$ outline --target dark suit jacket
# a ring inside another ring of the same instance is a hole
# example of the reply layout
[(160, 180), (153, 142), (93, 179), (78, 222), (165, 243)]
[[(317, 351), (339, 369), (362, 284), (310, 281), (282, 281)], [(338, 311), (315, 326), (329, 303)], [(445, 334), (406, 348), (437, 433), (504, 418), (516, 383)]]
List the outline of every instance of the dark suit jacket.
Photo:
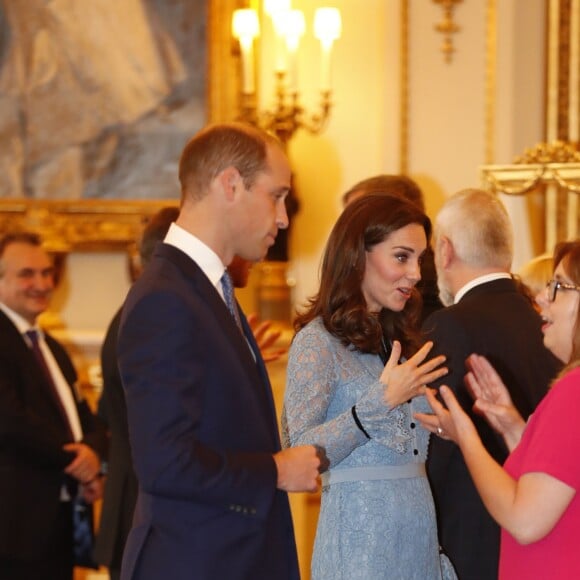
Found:
[[(423, 324), (427, 338), (435, 341), (431, 355), (446, 354), (449, 373), (432, 386), (447, 384), (452, 388), (464, 408), (473, 419), (486, 448), (499, 463), (503, 463), (508, 453), (501, 437), (492, 430), (483, 418), (472, 414), (473, 400), (466, 390), (463, 380), (466, 373), (465, 360), (472, 352), (486, 356), (499, 373), (510, 392), (513, 402), (523, 416), (527, 418), (544, 395), (550, 382), (556, 375), (560, 366), (558, 360), (542, 345), (541, 320), (528, 299), (518, 292), (512, 279), (500, 279), (474, 287), (457, 304), (436, 312)], [(497, 578), (499, 547), (499, 528), (488, 514), (476, 491), (459, 449), (454, 443), (432, 436), (428, 456), (427, 467), (437, 509), (440, 543), (451, 559), (461, 580)]]
[[(0, 558), (35, 559), (46, 552), (59, 508), (61, 488), (64, 481), (63, 470), (75, 456), (62, 450), (63, 445), (70, 442), (67, 427), (48, 386), (43, 372), (23, 337), (7, 316), (0, 310)], [(84, 441), (99, 453), (103, 453), (105, 441), (103, 430), (85, 402), (77, 402), (77, 407), (84, 434)], [(63, 347), (47, 334), (46, 341), (71, 388), (77, 377), (71, 361)]]
[(105, 486), (99, 528), (95, 544), (94, 556), (97, 562), (114, 570), (120, 570), (124, 546), (131, 527), (138, 489), (137, 479), (133, 469), (133, 463), (129, 441), (126, 401), (118, 366), (117, 349), (117, 338), (121, 317), (120, 309), (109, 325), (101, 351), (101, 365), (103, 381), (103, 390), (99, 403), (98, 414), (108, 427), (110, 440), (108, 458), (108, 470)]
[(277, 473), (272, 456), (280, 447), (272, 396), (266, 370), (244, 316), (245, 340), (220, 296), (198, 266), (179, 249), (160, 243), (146, 270), (132, 288), (124, 307), (118, 345), (119, 363), (127, 400), (130, 440), (140, 488), (134, 522), (123, 557), (122, 578), (189, 580), (294, 579), (299, 575), (287, 494), (276, 489)]

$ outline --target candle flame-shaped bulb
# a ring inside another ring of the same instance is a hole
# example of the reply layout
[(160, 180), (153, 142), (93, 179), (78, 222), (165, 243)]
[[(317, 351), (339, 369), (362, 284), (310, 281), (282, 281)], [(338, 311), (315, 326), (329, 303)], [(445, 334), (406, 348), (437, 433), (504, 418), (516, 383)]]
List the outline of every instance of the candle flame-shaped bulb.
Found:
[(299, 10), (290, 10), (286, 15), (285, 30), (285, 34), (288, 49), (292, 51), (297, 50), (300, 39), (305, 34), (305, 20), (303, 12)]
[(255, 90), (254, 70), (253, 41), (259, 34), (259, 25), (258, 16), (255, 10), (249, 9), (241, 9), (234, 11), (232, 18), (232, 32), (235, 38), (239, 40), (241, 49), (243, 76), (243, 94), (253, 94)]
[(233, 36), (241, 42), (249, 40), (251, 41), (259, 35), (260, 30), (258, 16), (255, 10), (251, 9), (239, 9), (234, 11), (232, 18), (232, 30)]
[(291, 0), (264, 0), (264, 12), (271, 17), (272, 17), (279, 12), (286, 12), (290, 10), (291, 6)]
[(326, 7), (317, 9), (315, 13), (314, 28), (315, 37), (320, 40), (324, 47), (328, 47), (341, 36), (341, 31), (342, 25), (340, 12), (337, 8)]

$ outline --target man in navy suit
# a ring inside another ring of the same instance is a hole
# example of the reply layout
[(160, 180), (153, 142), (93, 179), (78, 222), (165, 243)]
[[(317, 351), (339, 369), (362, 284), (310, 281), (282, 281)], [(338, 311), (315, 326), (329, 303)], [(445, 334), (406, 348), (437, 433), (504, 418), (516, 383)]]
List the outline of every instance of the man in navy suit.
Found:
[[(501, 464), (507, 457), (508, 451), (499, 435), (493, 431), (487, 422), (471, 410), (473, 402), (464, 385), (467, 358), (472, 352), (486, 356), (497, 370), (508, 388), (513, 402), (522, 416), (528, 417), (544, 395), (550, 382), (556, 375), (560, 365), (554, 356), (544, 347), (540, 318), (520, 283), (510, 275), (513, 252), (513, 236), (508, 214), (498, 198), (489, 192), (473, 189), (462, 191), (448, 199), (437, 216), (434, 231), (434, 245), (438, 284), (442, 301), (447, 307), (434, 312), (423, 325), (427, 338), (435, 343), (431, 355), (446, 354), (449, 373), (432, 386), (449, 385), (477, 427), (483, 443), (491, 455)], [(440, 543), (452, 561), (460, 580), (493, 580), (497, 579), (500, 535), (499, 527), (487, 512), (472, 481), (459, 448), (444, 438), (432, 436), (427, 462), (427, 469), (436, 505)]]
[(222, 276), (235, 254), (252, 262), (263, 258), (280, 230), (289, 226), (284, 201), (290, 189), (291, 170), (278, 140), (246, 124), (214, 125), (199, 132), (186, 146), (180, 159), (181, 208), (179, 217), (153, 255), (150, 264), (132, 288), (124, 306), (118, 345), (119, 366), (126, 394), (131, 445), (140, 489), (133, 524), (126, 546), (122, 568), (122, 579), (216, 579), (291, 580), (299, 577), (294, 537), (287, 493), (291, 491), (315, 491), (322, 462), (317, 449), (309, 445), (281, 451), (272, 395), (263, 361), (245, 317), (231, 297), (231, 284)]
[[(95, 561), (108, 568), (110, 580), (119, 580), (124, 546), (131, 527), (138, 491), (138, 483), (134, 472), (128, 432), (126, 402), (117, 360), (117, 341), (122, 311), (119, 309), (109, 325), (101, 350), (101, 365), (103, 381), (103, 387), (97, 413), (107, 426), (110, 438), (109, 453), (107, 459), (107, 471), (99, 527), (95, 543), (94, 553)], [(166, 206), (153, 215), (144, 230), (139, 246), (140, 267), (137, 272), (148, 264), (156, 244), (164, 238), (171, 223), (177, 219), (179, 212), (178, 207)]]
[(57, 341), (38, 327), (37, 318), (48, 307), (54, 284), (52, 263), (36, 234), (23, 232), (5, 235), (0, 241), (0, 578), (24, 580), (47, 578), (54, 580), (71, 580), (73, 572), (73, 539), (72, 496), (78, 488), (89, 502), (100, 496), (101, 486), (98, 475), (100, 468), (99, 454), (104, 451), (105, 433), (76, 388), (76, 374), (69, 356)]

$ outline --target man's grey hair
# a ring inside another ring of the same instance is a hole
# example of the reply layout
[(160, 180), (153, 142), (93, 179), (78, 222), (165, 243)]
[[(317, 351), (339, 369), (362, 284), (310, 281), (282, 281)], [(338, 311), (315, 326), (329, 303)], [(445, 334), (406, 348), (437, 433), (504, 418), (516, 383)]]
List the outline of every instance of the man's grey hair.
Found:
[(471, 267), (497, 268), (510, 271), (513, 258), (513, 234), (511, 222), (504, 206), (496, 195), (486, 191), (477, 189), (465, 189), (450, 197), (442, 207), (435, 221), (435, 244), (440, 237), (445, 236), (452, 242), (455, 253), (460, 260)]

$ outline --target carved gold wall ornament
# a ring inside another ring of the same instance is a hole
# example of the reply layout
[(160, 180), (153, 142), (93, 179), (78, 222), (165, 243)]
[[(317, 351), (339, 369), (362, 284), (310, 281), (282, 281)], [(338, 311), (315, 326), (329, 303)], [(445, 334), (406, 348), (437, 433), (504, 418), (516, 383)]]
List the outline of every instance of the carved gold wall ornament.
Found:
[(540, 143), (532, 148), (527, 148), (523, 155), (517, 156), (514, 160), (514, 164), (532, 164), (539, 163), (543, 164), (552, 163), (569, 163), (580, 162), (580, 153), (574, 144), (559, 140), (548, 143)]
[(432, 0), (437, 4), (441, 5), (443, 12), (443, 16), (441, 21), (435, 25), (435, 29), (439, 32), (443, 34), (444, 39), (441, 48), (445, 58), (446, 62), (451, 62), (452, 56), (455, 51), (455, 48), (453, 42), (453, 34), (457, 33), (460, 29), (454, 20), (454, 13), (455, 5), (460, 3), (464, 0)]

